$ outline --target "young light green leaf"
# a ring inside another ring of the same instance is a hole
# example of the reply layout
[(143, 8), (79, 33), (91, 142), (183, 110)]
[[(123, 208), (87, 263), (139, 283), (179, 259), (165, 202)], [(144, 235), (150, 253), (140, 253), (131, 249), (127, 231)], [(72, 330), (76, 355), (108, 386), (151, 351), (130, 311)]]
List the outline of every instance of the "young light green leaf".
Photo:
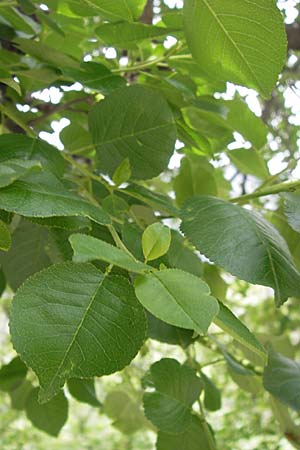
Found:
[(281, 354), (276, 352), (271, 349), (269, 353), (268, 365), (265, 367), (263, 378), (263, 382), (265, 389), (282, 402), (294, 410), (298, 412), (300, 411), (300, 363), (286, 357)]
[(151, 366), (149, 375), (155, 391), (150, 393), (146, 392), (143, 399), (145, 413), (146, 417), (158, 428), (164, 432), (177, 434), (185, 431), (192, 421), (192, 415), (191, 408), (194, 402), (199, 398), (203, 385), (201, 379), (196, 375), (196, 371), (187, 366), (182, 366), (174, 359), (165, 358), (155, 363)]
[(116, 186), (120, 186), (121, 184), (126, 182), (130, 179), (131, 175), (131, 170), (129, 158), (125, 158), (117, 168), (114, 173), (112, 179)]
[(176, 137), (176, 128), (172, 112), (165, 99), (156, 91), (140, 85), (122, 88), (117, 90), (95, 105), (90, 111), (89, 120), (91, 133), (97, 150), (98, 166), (103, 172), (112, 176), (119, 165), (125, 158), (129, 158), (133, 177), (144, 179), (152, 178), (160, 174), (167, 166), (174, 149)]
[(170, 246), (171, 240), (171, 233), (169, 227), (168, 227), (158, 222), (148, 226), (145, 230), (142, 236), (142, 247), (144, 256), (146, 261), (154, 260), (164, 255), (168, 250)]
[(267, 353), (264, 348), (256, 338), (250, 331), (230, 310), (225, 304), (219, 301), (220, 310), (213, 322), (236, 340), (248, 348), (257, 355), (263, 359), (265, 362), (267, 357)]
[(181, 230), (200, 251), (212, 261), (239, 278), (254, 284), (258, 284), (272, 287), (275, 292), (275, 301), (278, 306), (284, 303), (289, 296), (300, 297), (300, 275), (295, 266), (289, 250), (285, 241), (274, 227), (256, 212), (247, 210), (242, 207), (214, 197), (206, 196), (199, 196), (187, 201), (181, 213), (182, 221)]
[(73, 260), (76, 262), (87, 262), (97, 260), (101, 260), (111, 264), (116, 265), (122, 268), (133, 272), (142, 273), (146, 270), (152, 268), (136, 260), (124, 251), (106, 242), (84, 234), (74, 234), (70, 236), (69, 240), (74, 251), (74, 255)]
[(261, 154), (255, 149), (251, 149), (239, 148), (240, 149), (235, 149), (227, 152), (227, 154), (234, 165), (244, 174), (248, 174), (253, 175), (259, 178), (264, 179), (269, 176), (269, 173), (266, 162), (263, 158)]
[(189, 273), (176, 269), (165, 269), (163, 270), (143, 275), (136, 279), (135, 284), (136, 295), (143, 306), (155, 316), (163, 321), (172, 325), (188, 329), (192, 329), (201, 334), (206, 333), (209, 326), (212, 321), (219, 312), (219, 306), (217, 300), (210, 295), (209, 287), (200, 279)]
[(112, 373), (125, 367), (134, 357), (144, 341), (146, 332), (146, 323), (144, 311), (137, 302), (133, 288), (125, 278), (114, 276), (105, 276), (91, 264), (77, 264), (68, 262), (49, 267), (29, 278), (18, 290), (13, 301), (10, 318), (10, 328), (13, 344), (24, 361), (36, 372), (41, 386), (40, 399), (43, 403), (55, 396), (68, 378), (87, 378)]
[(273, 0), (265, 0), (263, 4), (258, 0), (246, 2), (238, 0), (233, 2), (221, 0), (186, 0), (184, 4), (184, 12), (185, 32), (188, 44), (195, 59), (207, 74), (211, 78), (243, 85), (255, 89), (267, 99), (276, 83), (279, 74), (285, 62), (287, 45), (283, 19)]
[[(201, 420), (197, 417), (193, 415), (191, 423), (187, 429), (182, 433), (178, 435), (170, 434), (159, 431), (157, 443), (156, 450), (206, 450), (216, 450), (216, 446), (213, 444), (214, 440), (213, 439), (212, 434), (207, 424), (206, 424)], [(209, 438), (208, 433), (210, 433), (210, 437)]]
[(54, 437), (58, 436), (60, 431), (66, 422), (68, 417), (68, 402), (62, 391), (60, 393), (48, 402), (44, 404), (40, 404), (38, 400), (38, 394), (39, 388), (34, 388), (29, 394), (26, 400), (25, 410), (27, 417), (35, 427)]
[(146, 1), (147, 0), (116, 0), (112, 2), (111, 0), (68, 0), (72, 10), (79, 15), (88, 16), (100, 16), (113, 21), (118, 21), (123, 20), (132, 21), (137, 18), (142, 14)]
[(88, 379), (70, 378), (67, 383), (68, 389), (70, 393), (74, 398), (80, 402), (88, 404), (92, 406), (97, 407), (102, 406), (96, 395), (95, 388), (95, 383), (93, 379)]
[(7, 251), (8, 251), (11, 245), (11, 235), (9, 230), (6, 224), (1, 220), (0, 221), (0, 250)]
[(45, 218), (59, 216), (66, 217), (78, 216), (87, 217), (100, 224), (109, 224), (110, 220), (108, 216), (101, 206), (97, 206), (86, 201), (72, 192), (68, 191), (62, 182), (49, 172), (44, 171), (39, 173), (29, 175), (21, 180), (19, 180), (4, 188), (0, 189), (0, 208), (6, 211), (13, 212), (28, 217), (36, 217)]

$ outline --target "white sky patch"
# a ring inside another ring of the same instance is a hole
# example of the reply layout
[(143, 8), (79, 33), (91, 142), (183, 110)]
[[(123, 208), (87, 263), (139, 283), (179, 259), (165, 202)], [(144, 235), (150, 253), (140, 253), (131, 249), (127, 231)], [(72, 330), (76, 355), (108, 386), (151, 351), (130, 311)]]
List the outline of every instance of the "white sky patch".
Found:
[(183, 8), (183, 0), (164, 0), (164, 2), (168, 7), (173, 9), (174, 8), (179, 8), (177, 9)]
[(167, 38), (165, 40), (163, 44), (166, 49), (170, 49), (172, 47), (178, 42), (176, 38), (172, 36), (167, 36)]
[(51, 126), (54, 131), (53, 133), (44, 132), (44, 131), (40, 132), (39, 135), (40, 138), (46, 141), (60, 150), (62, 150), (64, 147), (59, 137), (61, 130), (70, 124), (70, 120), (66, 118), (59, 119), (61, 120), (59, 121), (52, 121)]
[(54, 87), (50, 87), (50, 89), (46, 89), (32, 93), (32, 97), (49, 103), (50, 102), (54, 104), (59, 104), (63, 96), (62, 92), (58, 88)]
[(103, 53), (104, 53), (106, 59), (115, 59), (117, 57), (117, 53), (115, 48), (111, 47), (107, 47), (103, 49)]

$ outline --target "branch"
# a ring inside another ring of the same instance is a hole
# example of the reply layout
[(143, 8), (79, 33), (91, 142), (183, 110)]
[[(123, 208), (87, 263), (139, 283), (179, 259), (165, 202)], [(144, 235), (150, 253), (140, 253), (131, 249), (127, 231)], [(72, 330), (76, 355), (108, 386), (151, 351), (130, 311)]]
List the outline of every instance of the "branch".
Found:
[(293, 192), (298, 189), (300, 189), (300, 180), (295, 180), (297, 181), (293, 181), (285, 182), (271, 186), (268, 188), (259, 190), (254, 192), (250, 194), (243, 195), (239, 197), (232, 198), (228, 201), (235, 203), (244, 204), (249, 202), (249, 200), (266, 196), (270, 195), (279, 194), (283, 192)]
[(288, 42), (288, 49), (291, 50), (300, 50), (300, 24), (295, 22), (295, 23), (288, 25), (286, 25), (286, 30)]

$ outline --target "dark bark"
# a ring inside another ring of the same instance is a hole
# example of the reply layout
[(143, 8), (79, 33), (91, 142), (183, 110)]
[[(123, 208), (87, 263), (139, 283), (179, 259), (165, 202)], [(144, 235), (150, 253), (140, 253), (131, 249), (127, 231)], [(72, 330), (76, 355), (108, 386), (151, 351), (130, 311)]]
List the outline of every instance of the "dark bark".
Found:
[(292, 23), (294, 24), (286, 25), (286, 29), (288, 42), (288, 46), (289, 50), (300, 50), (300, 24), (298, 23)]
[(153, 0), (148, 0), (143, 13), (140, 19), (141, 22), (147, 24), (152, 24), (153, 18)]

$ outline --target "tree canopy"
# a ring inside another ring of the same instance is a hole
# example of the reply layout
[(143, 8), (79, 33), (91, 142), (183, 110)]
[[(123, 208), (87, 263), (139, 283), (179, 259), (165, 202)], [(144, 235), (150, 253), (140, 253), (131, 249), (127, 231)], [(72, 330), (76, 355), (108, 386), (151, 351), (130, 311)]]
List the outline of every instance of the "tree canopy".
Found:
[[(299, 319), (300, 279), (300, 90), (299, 71), (300, 29), (299, 2), (264, 0), (112, 0), (46, 0), (42, 3), (26, 0), (4, 0), (0, 2), (0, 313), (3, 324), (0, 376), (4, 449), (21, 448), (29, 439), (33, 449), (52, 448), (82, 448), (152, 450), (300, 449), (300, 342)], [(22, 418), (22, 433), (14, 426)], [(31, 423), (38, 431), (25, 431)], [(113, 426), (105, 433), (107, 422)]]

